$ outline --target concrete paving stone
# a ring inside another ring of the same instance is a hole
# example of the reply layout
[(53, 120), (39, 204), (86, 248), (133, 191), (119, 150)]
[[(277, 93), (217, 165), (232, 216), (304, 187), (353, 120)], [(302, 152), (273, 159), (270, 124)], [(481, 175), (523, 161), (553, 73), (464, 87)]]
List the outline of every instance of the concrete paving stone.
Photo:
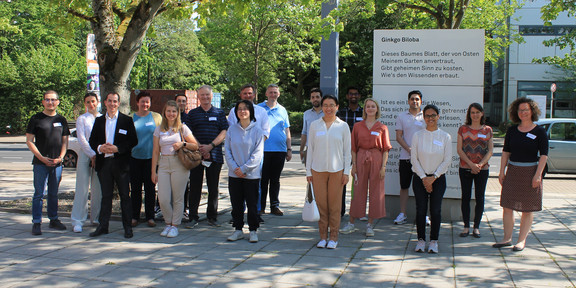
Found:
[(107, 250), (100, 249), (96, 247), (86, 247), (86, 245), (78, 246), (77, 244), (72, 246), (66, 247), (43, 255), (46, 257), (58, 259), (81, 260), (93, 257), (94, 255), (98, 255)]
[(279, 267), (281, 266), (269, 266), (256, 264), (252, 264), (244, 262), (235, 267), (224, 276), (227, 277), (236, 279), (255, 280), (260, 280), (270, 282), (276, 282), (283, 274), (287, 272), (290, 268), (289, 266)]
[(331, 286), (337, 283), (338, 279), (341, 275), (342, 271), (330, 270), (318, 270), (307, 268), (296, 267), (292, 267), (276, 282), (275, 286), (280, 283), (293, 284), (300, 285), (300, 287), (305, 286), (313, 286), (324, 285)]
[(82, 288), (107, 288), (111, 287), (118, 288), (128, 288), (147, 287), (153, 287), (155, 286), (139, 285), (126, 284), (120, 283), (116, 283), (107, 281), (106, 282), (104, 278), (100, 280), (90, 280), (86, 282), (82, 283)]
[(61, 246), (57, 246), (49, 244), (45, 244), (41, 242), (37, 243), (15, 247), (11, 249), (10, 248), (10, 253), (18, 254), (22, 254), (34, 256), (41, 256), (46, 255), (55, 251), (57, 251), (65, 248)]
[(390, 287), (394, 287), (396, 282), (397, 276), (394, 276), (378, 274), (352, 273), (354, 272), (345, 271), (342, 275), (337, 281), (334, 287), (342, 288), (355, 287), (370, 288), (374, 287), (375, 288), (380, 287), (385, 288)]
[(503, 282), (511, 280), (507, 270), (507, 266), (502, 261), (502, 256), (481, 256), (471, 255), (469, 256), (458, 256), (454, 258), (454, 267), (457, 278), (471, 280), (469, 282), (487, 280), (497, 282)]
[(243, 288), (247, 287), (254, 288), (259, 288), (278, 287), (274, 282), (270, 281), (266, 281), (266, 279), (257, 280), (251, 279), (242, 279), (226, 277), (221, 277), (217, 279), (208, 286), (206, 287), (216, 288), (220, 287), (225, 288)]
[(333, 257), (347, 259), (351, 259), (357, 252), (360, 246), (340, 246), (340, 240), (336, 249), (326, 249), (318, 248), (314, 246), (314, 248), (309, 250), (306, 254), (306, 256), (310, 256)]
[[(512, 279), (517, 286), (518, 287), (523, 287), (528, 284), (533, 285), (539, 285), (551, 287), (566, 287), (565, 283), (568, 281), (561, 272), (560, 268), (551, 260), (546, 261), (539, 259), (524, 258), (522, 259), (511, 259), (513, 260), (506, 259), (507, 266), (509, 269)], [(524, 285), (520, 284), (524, 282)]]
[(540, 241), (547, 240), (555, 241), (562, 240), (568, 240), (574, 242), (576, 242), (576, 234), (572, 231), (567, 230), (566, 227), (562, 226), (561, 229), (554, 229), (550, 230), (540, 229), (537, 230), (533, 229), (536, 238), (537, 237)]
[(85, 261), (81, 262), (76, 262), (65, 265), (59, 266), (48, 274), (52, 275), (56, 275), (65, 277), (86, 279), (89, 280), (95, 280), (100, 279), (102, 275), (107, 274), (118, 267), (115, 265), (109, 265), (102, 263), (95, 263), (91, 261)]
[(38, 273), (25, 270), (18, 269), (11, 266), (5, 267), (7, 268), (0, 269), (0, 287), (9, 287), (16, 284), (20, 283), (24, 281), (31, 280), (43, 275), (42, 273), (38, 272)]
[(111, 249), (101, 253), (91, 256), (89, 260), (94, 263), (106, 264), (115, 265), (124, 265), (135, 260), (144, 259), (148, 253), (144, 254), (140, 253), (129, 252), (123, 251), (119, 249)]
[(402, 261), (394, 260), (374, 260), (370, 261), (355, 259), (353, 259), (348, 265), (345, 270), (346, 273), (373, 274), (379, 274), (391, 276), (397, 276), (401, 269), (402, 265)]
[(420, 277), (416, 276), (412, 277), (408, 276), (400, 276), (397, 280), (395, 288), (408, 287), (423, 287), (432, 288), (439, 287), (437, 288), (455, 287), (456, 280), (452, 277)]
[[(253, 252), (257, 251), (270, 244), (270, 242), (262, 238), (260, 234), (258, 236), (259, 240), (257, 243), (253, 243), (249, 242), (249, 234), (245, 233), (244, 238), (236, 241), (228, 241), (226, 239), (229, 235), (222, 239), (218, 242), (219, 246), (217, 248), (223, 251), (235, 251), (240, 250), (242, 251)], [(215, 253), (211, 250), (204, 253)]]
[(176, 271), (177, 267), (189, 263), (189, 261), (195, 261), (190, 258), (182, 258), (173, 256), (169, 256), (158, 254), (149, 254), (139, 257), (132, 257), (133, 261), (123, 262), (120, 265), (122, 266), (133, 267), (137, 268), (135, 270), (142, 268), (171, 271)]
[(146, 285), (151, 282), (158, 278), (167, 273), (167, 271), (159, 270), (155, 269), (139, 268), (136, 271), (133, 267), (129, 267), (116, 265), (116, 269), (112, 270), (111, 271), (100, 276), (100, 279), (108, 281), (115, 283), (127, 284), (132, 285)]
[(525, 249), (522, 251), (513, 251), (511, 247), (500, 248), (502, 254), (507, 260), (513, 261), (517, 259), (525, 259), (530, 260), (534, 259), (545, 260), (550, 260), (551, 256), (545, 248), (538, 243), (527, 243)]
[(524, 279), (520, 277), (514, 277), (513, 275), (515, 287), (532, 287), (536, 288), (553, 287), (575, 287), (574, 284), (567, 279), (563, 277), (552, 278), (540, 279), (535, 279), (527, 278), (529, 279)]
[(475, 243), (472, 242), (468, 243), (457, 243), (453, 244), (453, 253), (455, 256), (478, 255), (487, 256), (491, 256), (500, 255), (500, 250), (492, 247), (493, 242), (485, 243), (487, 242), (481, 242)]
[(170, 245), (166, 247), (162, 248), (156, 250), (154, 254), (158, 254), (166, 256), (177, 257), (182, 258), (187, 261), (197, 257), (202, 254), (209, 250), (219, 246), (215, 244), (212, 245), (206, 244), (199, 245), (201, 244), (189, 243), (184, 244), (180, 243), (177, 245)]
[(421, 253), (422, 257), (419, 259), (410, 259), (404, 260), (398, 277), (414, 277), (437, 278), (453, 278), (455, 275), (453, 263), (451, 257), (442, 257), (441, 255), (435, 254)]
[[(299, 268), (304, 268), (314, 270), (326, 270), (343, 271), (346, 267), (350, 261), (350, 257), (337, 257), (329, 256), (331, 251), (327, 249), (322, 249), (328, 252), (325, 256), (309, 255), (305, 255), (300, 258), (292, 267)], [(332, 251), (338, 250), (338, 248)]]
[(566, 277), (574, 284), (576, 284), (576, 259), (574, 258), (558, 258), (554, 260), (556, 260), (556, 264), (560, 267), (565, 274), (565, 278)]
[(383, 249), (374, 247), (370, 248), (363, 246), (354, 256), (354, 260), (359, 261), (383, 261), (398, 260), (400, 261), (404, 259), (416, 258), (420, 256), (409, 253), (405, 253), (408, 252), (404, 249)]
[(20, 263), (29, 259), (34, 258), (34, 256), (21, 254), (15, 254), (7, 252), (0, 252), (0, 269), (19, 263)]
[[(249, 258), (254, 254), (257, 249), (250, 250), (240, 249), (236, 250), (232, 249), (223, 249), (224, 244), (205, 251), (194, 259), (203, 260), (211, 260), (217, 258), (222, 258), (227, 259), (231, 261), (240, 262), (244, 261)], [(252, 247), (257, 248), (254, 245), (259, 243), (250, 243), (245, 239), (239, 240), (233, 243), (239, 244), (247, 241), (246, 247)]]
[(23, 281), (17, 284), (10, 286), (11, 288), (28, 287), (56, 287), (60, 288), (75, 287), (84, 287), (83, 284), (89, 280), (79, 278), (75, 278), (65, 277), (58, 275), (46, 274), (48, 275), (42, 275), (28, 281)]
[(461, 288), (459, 287), (466, 288), (505, 288), (514, 287), (514, 283), (510, 280), (502, 282), (498, 281), (498, 282), (493, 281), (489, 279), (485, 279), (481, 278), (482, 279), (472, 278), (462, 278), (458, 277), (456, 280), (456, 287)]
[(281, 253), (288, 253), (297, 254), (301, 255), (307, 253), (311, 248), (318, 249), (314, 247), (317, 243), (316, 239), (307, 243), (302, 242), (298, 241), (284, 240), (276, 240), (261, 249), (263, 251)]
[(215, 276), (192, 274), (174, 271), (170, 271), (153, 281), (145, 285), (150, 287), (167, 288), (178, 288), (201, 287), (208, 287), (211, 283), (215, 282), (222, 277)]
[(223, 275), (239, 264), (239, 262), (228, 261), (227, 259), (220, 258), (211, 260), (197, 259), (193, 259), (183, 264), (176, 267), (176, 271), (181, 272), (188, 273), (192, 273), (202, 275), (214, 275), (219, 276)]
[(263, 252), (259, 251), (255, 253), (244, 262), (246, 264), (250, 264), (270, 266), (285, 266), (289, 267), (294, 265), (303, 255), (285, 253)]
[[(54, 259), (48, 258), (38, 257), (34, 257), (36, 258), (31, 258), (20, 262), (13, 265), (8, 268), (11, 269), (16, 269), (18, 270), (44, 274), (48, 273), (63, 266), (71, 264), (77, 262), (72, 260), (66, 260), (62, 259), (54, 262)], [(3, 269), (3, 272), (6, 272), (8, 270)]]
[(377, 239), (373, 239), (367, 238), (362, 244), (362, 250), (366, 249), (373, 250), (392, 250), (405, 251), (408, 244), (408, 239), (400, 240), (393, 240), (385, 239), (387, 240)]

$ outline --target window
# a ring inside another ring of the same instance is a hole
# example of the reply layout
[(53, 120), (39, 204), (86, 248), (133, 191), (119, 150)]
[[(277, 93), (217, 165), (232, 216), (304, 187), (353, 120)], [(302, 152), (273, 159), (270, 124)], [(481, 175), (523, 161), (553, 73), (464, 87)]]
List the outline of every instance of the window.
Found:
[(550, 137), (549, 135), (550, 140), (571, 141), (576, 141), (576, 123), (554, 123), (550, 131)]

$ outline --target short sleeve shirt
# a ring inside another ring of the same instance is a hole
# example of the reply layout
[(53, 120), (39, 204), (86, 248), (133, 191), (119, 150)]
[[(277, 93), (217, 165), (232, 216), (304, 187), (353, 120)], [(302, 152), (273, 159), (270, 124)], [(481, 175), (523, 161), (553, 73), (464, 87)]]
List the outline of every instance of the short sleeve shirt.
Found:
[[(403, 131), (403, 137), (402, 137), (408, 146), (412, 146), (412, 138), (415, 133), (425, 128), (426, 126), (424, 122), (422, 110), (414, 116), (408, 111), (399, 114), (396, 121), (396, 125), (395, 129), (396, 131), (400, 130)], [(398, 159), (410, 159), (410, 153), (401, 147), (400, 158)]]
[[(213, 106), (207, 111), (200, 107), (190, 110), (186, 118), (186, 125), (189, 127), (197, 141), (201, 144), (206, 145), (212, 143), (215, 139), (223, 130), (227, 130), (229, 126), (225, 113), (222, 109)], [(223, 164), (224, 162), (223, 149), (223, 144), (222, 143), (211, 150), (210, 154), (212, 162)]]
[(193, 134), (190, 130), (186, 125), (182, 125), (182, 137), (180, 135), (180, 131), (176, 132), (171, 129), (168, 131), (162, 132), (160, 126), (156, 127), (153, 133), (153, 136), (159, 138), (160, 151), (161, 155), (167, 156), (168, 155), (175, 155), (176, 153), (172, 145), (178, 142), (183, 142), (181, 139)]
[(337, 117), (341, 118), (340, 119), (348, 124), (350, 132), (351, 132), (353, 128), (355, 123), (363, 120), (362, 115), (363, 117), (363, 108), (359, 106), (356, 110), (352, 110), (348, 107), (341, 109), (337, 112)]
[[(26, 133), (34, 135), (34, 141), (37, 148), (43, 156), (54, 159), (60, 157), (62, 146), (64, 144), (62, 140), (63, 136), (68, 136), (70, 133), (67, 121), (64, 117), (58, 114), (54, 116), (49, 116), (41, 112), (39, 112), (31, 117), (26, 130)], [(34, 156), (32, 164), (39, 165), (44, 165), (44, 163), (35, 156)]]
[(537, 125), (529, 132), (522, 132), (518, 129), (518, 125), (515, 125), (507, 129), (503, 150), (505, 152), (509, 152), (510, 156), (509, 160), (516, 162), (525, 162), (530, 163), (539, 161), (539, 155), (548, 155), (548, 140), (546, 132), (541, 126)]
[(290, 127), (289, 119), (287, 110), (281, 105), (277, 103), (272, 109), (265, 104), (268, 102), (264, 102), (257, 105), (266, 110), (268, 118), (268, 123), (270, 128), (270, 132), (269, 137), (264, 143), (264, 152), (286, 152), (287, 148), (286, 139), (287, 139), (286, 128)]
[(352, 151), (356, 152), (360, 149), (370, 150), (371, 149), (377, 149), (381, 151), (389, 151), (392, 147), (390, 143), (388, 130), (387, 126), (378, 121), (373, 125), (371, 129), (368, 129), (365, 121), (362, 121), (355, 124), (352, 133)]

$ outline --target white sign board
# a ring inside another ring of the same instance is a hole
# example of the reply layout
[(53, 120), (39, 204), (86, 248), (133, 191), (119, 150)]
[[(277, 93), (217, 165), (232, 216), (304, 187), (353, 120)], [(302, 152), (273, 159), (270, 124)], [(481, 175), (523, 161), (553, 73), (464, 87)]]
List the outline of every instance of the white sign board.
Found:
[(546, 102), (547, 96), (545, 95), (527, 95), (526, 97), (531, 99), (535, 101), (537, 104), (539, 108), (542, 113), (542, 118), (546, 118), (546, 112), (547, 107)]
[(400, 146), (396, 141), (395, 125), (398, 114), (408, 110), (408, 92), (419, 89), (423, 95), (422, 109), (426, 104), (435, 104), (440, 110), (440, 119), (437, 126), (452, 136), (453, 148), (453, 162), (447, 173), (447, 187), (445, 198), (460, 198), (461, 192), (458, 174), (459, 160), (456, 149), (458, 127), (464, 124), (467, 107), (474, 102), (483, 104), (484, 56), (484, 30), (374, 30), (373, 96), (380, 103), (382, 115), (380, 121), (388, 126), (394, 150), (390, 151), (385, 186), (387, 195), (399, 195), (398, 163)]

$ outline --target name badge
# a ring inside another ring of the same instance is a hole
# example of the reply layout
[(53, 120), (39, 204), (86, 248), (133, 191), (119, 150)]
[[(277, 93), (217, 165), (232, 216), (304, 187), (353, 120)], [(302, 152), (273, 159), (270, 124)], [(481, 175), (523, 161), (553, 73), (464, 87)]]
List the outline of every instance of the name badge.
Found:
[(209, 117), (209, 121), (217, 121), (217, 117)]
[(322, 136), (326, 135), (326, 132), (324, 131), (318, 131), (316, 134), (316, 136)]
[(127, 131), (123, 129), (119, 129), (119, 133), (125, 135), (127, 135)]
[(423, 126), (423, 123), (419, 121), (415, 121), (415, 123), (414, 124), (418, 126)]
[(364, 119), (361, 117), (356, 117), (356, 119), (355, 117), (356, 121), (361, 121)]
[(380, 136), (380, 133), (375, 131), (373, 131), (372, 130), (371, 135), (377, 136)]
[(63, 125), (59, 122), (55, 122), (57, 123), (53, 123), (53, 127), (60, 127)]
[(435, 140), (434, 139), (433, 143), (438, 146), (443, 146), (443, 143), (441, 141)]
[(533, 140), (536, 139), (537, 136), (533, 134), (529, 133), (527, 133), (526, 136), (527, 137)]
[(151, 121), (152, 122), (149, 122), (145, 123), (145, 126), (151, 126), (155, 125), (155, 123)]
[(487, 136), (483, 134), (478, 134), (478, 138), (486, 138)]

